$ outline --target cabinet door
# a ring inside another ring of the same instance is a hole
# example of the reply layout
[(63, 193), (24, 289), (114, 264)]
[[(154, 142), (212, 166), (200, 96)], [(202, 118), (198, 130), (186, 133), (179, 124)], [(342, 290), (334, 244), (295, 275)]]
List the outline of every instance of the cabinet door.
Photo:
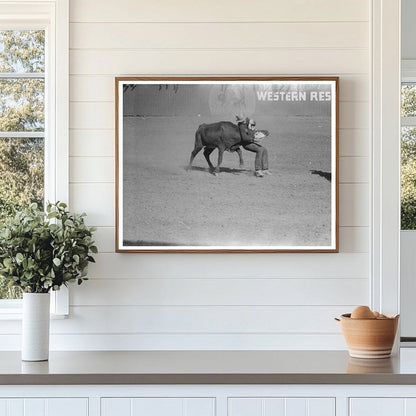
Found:
[(350, 416), (403, 416), (416, 415), (416, 398), (350, 398)]
[(101, 416), (211, 416), (215, 415), (215, 398), (101, 398)]
[(228, 416), (335, 416), (335, 398), (230, 398), (228, 401)]
[(0, 399), (0, 416), (83, 416), (88, 416), (88, 398), (36, 398), (30, 399), (26, 398), (8, 399)]

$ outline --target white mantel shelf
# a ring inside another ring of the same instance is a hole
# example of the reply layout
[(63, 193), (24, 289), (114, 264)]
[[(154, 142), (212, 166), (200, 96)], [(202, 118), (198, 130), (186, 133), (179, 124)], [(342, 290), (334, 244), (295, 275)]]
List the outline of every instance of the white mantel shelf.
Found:
[(89, 385), (162, 384), (359, 384), (416, 385), (416, 349), (401, 349), (400, 354), (389, 359), (367, 360), (349, 358), (347, 351), (115, 351), (51, 352), (49, 362), (22, 362), (20, 352), (0, 352), (0, 385)]

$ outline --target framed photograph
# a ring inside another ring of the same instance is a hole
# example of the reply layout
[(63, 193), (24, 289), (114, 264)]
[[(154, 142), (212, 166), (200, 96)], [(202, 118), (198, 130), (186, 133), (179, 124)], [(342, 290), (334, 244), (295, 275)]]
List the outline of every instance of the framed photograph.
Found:
[(118, 77), (116, 81), (116, 251), (121, 252), (338, 252), (338, 77)]

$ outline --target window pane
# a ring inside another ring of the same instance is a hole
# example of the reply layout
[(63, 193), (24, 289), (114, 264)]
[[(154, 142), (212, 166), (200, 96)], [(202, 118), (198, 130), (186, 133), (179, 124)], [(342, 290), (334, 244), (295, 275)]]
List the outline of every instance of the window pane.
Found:
[(416, 229), (416, 127), (403, 127), (401, 130), (401, 230), (412, 230)]
[(416, 83), (402, 83), (401, 92), (401, 117), (416, 117)]
[(26, 73), (40, 73), (45, 72), (45, 30), (34, 31), (28, 30), (23, 31), (13, 30), (0, 30), (0, 72), (7, 73), (11, 72)]
[(44, 190), (44, 138), (0, 138), (0, 218), (4, 219), (13, 214), (13, 209), (19, 208), (27, 205), (35, 201), (40, 207), (43, 206)]
[(44, 80), (40, 79), (17, 79), (9, 78), (7, 79), (0, 79), (0, 132), (17, 131), (44, 131)]
[[(0, 138), (0, 223), (9, 217), (13, 215), (14, 211), (18, 210), (32, 202), (36, 202), (40, 207), (43, 206), (44, 192), (44, 138)], [(20, 290), (16, 288), (8, 288), (4, 280), (0, 279), (0, 299), (8, 298), (13, 299), (20, 298), (22, 294)]]
[(0, 300), (3, 299), (22, 299), (23, 297), (22, 291), (19, 287), (13, 286), (14, 287), (9, 287), (4, 279), (0, 278)]

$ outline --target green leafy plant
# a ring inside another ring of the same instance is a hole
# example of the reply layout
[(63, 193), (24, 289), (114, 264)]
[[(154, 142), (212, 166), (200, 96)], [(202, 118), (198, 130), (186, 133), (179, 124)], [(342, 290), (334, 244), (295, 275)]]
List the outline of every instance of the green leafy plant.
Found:
[(39, 210), (37, 204), (32, 204), (18, 212), (12, 217), (6, 220), (0, 232), (0, 277), (3, 277), (10, 287), (16, 286), (21, 288), (24, 292), (37, 293), (46, 293), (51, 290), (57, 290), (63, 285), (67, 286), (69, 282), (77, 281), (80, 285), (86, 277), (89, 262), (95, 262), (91, 254), (97, 253), (97, 249), (92, 238), (94, 228), (86, 226), (84, 222), (85, 213), (79, 215), (70, 213), (64, 203), (58, 202), (54, 204), (48, 203), (45, 213)]

